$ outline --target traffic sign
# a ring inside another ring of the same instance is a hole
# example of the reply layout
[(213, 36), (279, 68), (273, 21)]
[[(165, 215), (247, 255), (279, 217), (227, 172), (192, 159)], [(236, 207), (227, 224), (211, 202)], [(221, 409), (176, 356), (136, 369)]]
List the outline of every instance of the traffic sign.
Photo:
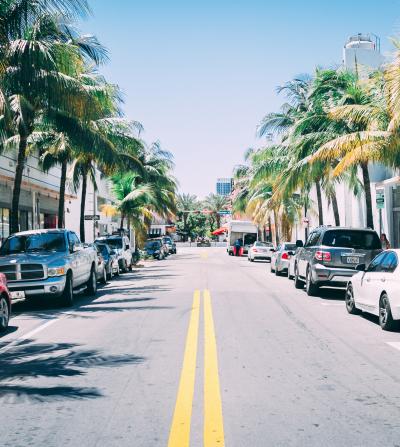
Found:
[(233, 213), (229, 210), (221, 210), (217, 213), (220, 215), (230, 215)]
[(377, 209), (384, 209), (385, 201), (384, 192), (382, 191), (377, 191), (376, 198), (376, 203)]
[(91, 221), (89, 220), (99, 221), (100, 219), (100, 215), (85, 215), (84, 217), (84, 221), (85, 220)]

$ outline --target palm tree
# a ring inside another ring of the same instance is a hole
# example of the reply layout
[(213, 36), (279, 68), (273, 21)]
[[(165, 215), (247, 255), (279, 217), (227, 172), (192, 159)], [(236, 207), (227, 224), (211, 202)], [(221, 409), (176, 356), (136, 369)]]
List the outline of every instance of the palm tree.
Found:
[(188, 194), (182, 193), (184, 194), (177, 194), (176, 198), (177, 204), (177, 210), (182, 216), (183, 223), (183, 227), (185, 234), (185, 238), (188, 233), (188, 217), (190, 213), (197, 209), (198, 203), (198, 198), (194, 195)]
[[(1, 103), (1, 111), (4, 118), (7, 114), (12, 118), (7, 121), (8, 126), (2, 134), (3, 138), (2, 149), (6, 150), (17, 146), (17, 160), (10, 216), (10, 230), (15, 233), (19, 228), (18, 215), (22, 178), (31, 138), (35, 128), (35, 122), (39, 119), (43, 119), (54, 111), (68, 110), (79, 95), (83, 104), (90, 107), (86, 93), (72, 77), (68, 76), (64, 69), (72, 57), (71, 51), (66, 48), (74, 33), (66, 23), (69, 17), (87, 15), (88, 9), (86, 0), (39, 0), (34, 2), (22, 1), (16, 6), (14, 1), (3, 1), (0, 6), (2, 20), (0, 22), (0, 59), (3, 69), (0, 77)], [(83, 44), (78, 50), (86, 52)], [(90, 49), (84, 56), (90, 57)]]
[(229, 202), (229, 197), (216, 194), (210, 194), (205, 199), (203, 204), (205, 209), (209, 211), (211, 215), (215, 220), (217, 228), (220, 228), (221, 224), (221, 216), (220, 211), (228, 208)]

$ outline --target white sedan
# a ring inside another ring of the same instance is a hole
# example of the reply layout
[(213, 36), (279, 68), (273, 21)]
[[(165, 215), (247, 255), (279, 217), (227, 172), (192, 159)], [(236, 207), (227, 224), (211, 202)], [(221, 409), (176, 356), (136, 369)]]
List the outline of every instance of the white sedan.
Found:
[(254, 262), (256, 260), (266, 260), (270, 262), (274, 247), (272, 243), (268, 242), (257, 241), (249, 248), (248, 253), (248, 259), (250, 262)]
[(364, 265), (357, 266), (358, 273), (354, 275), (348, 283), (345, 298), (347, 311), (351, 314), (355, 314), (361, 311), (370, 313), (379, 317), (379, 323), (383, 330), (393, 330), (399, 325), (400, 315), (400, 268), (398, 267), (400, 254), (400, 250), (386, 250), (375, 257), (366, 269)]

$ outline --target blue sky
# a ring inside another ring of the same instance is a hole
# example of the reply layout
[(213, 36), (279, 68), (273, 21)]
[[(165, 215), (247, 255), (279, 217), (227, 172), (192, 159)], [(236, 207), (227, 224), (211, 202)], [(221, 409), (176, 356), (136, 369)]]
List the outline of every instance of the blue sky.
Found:
[(333, 66), (341, 62), (343, 46), (348, 36), (360, 32), (374, 32), (382, 38), (382, 52), (388, 52), (391, 48), (388, 38), (400, 33), (400, 0), (362, 1), (337, 0), (333, 2), (283, 0), (275, 2), (255, 0), (226, 1), (222, 0), (185, 1), (149, 0), (92, 0), (93, 17), (82, 25), (84, 31), (96, 34), (110, 52), (111, 60), (102, 70), (110, 82), (118, 83), (125, 94), (125, 112), (128, 117), (140, 121), (145, 129), (144, 138), (149, 141), (159, 140), (164, 148), (173, 152), (176, 165), (175, 174), (179, 181), (181, 190), (203, 197), (214, 190), (217, 177), (230, 175), (234, 166), (242, 161), (243, 152), (249, 147), (262, 145), (262, 141), (255, 139), (255, 129), (264, 114), (278, 109), (284, 99), (276, 95), (276, 87), (299, 74), (312, 73), (316, 66)]

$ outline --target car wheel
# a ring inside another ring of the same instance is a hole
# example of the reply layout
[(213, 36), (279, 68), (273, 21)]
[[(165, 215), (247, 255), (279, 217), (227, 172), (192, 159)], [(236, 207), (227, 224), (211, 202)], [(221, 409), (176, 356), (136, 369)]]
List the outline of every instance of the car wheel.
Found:
[(106, 284), (107, 282), (108, 275), (107, 274), (106, 268), (104, 266), (103, 273), (100, 283), (101, 282), (102, 284)]
[(107, 273), (107, 280), (110, 281), (112, 279), (113, 275), (112, 266), (111, 267), (110, 265), (109, 270)]
[(379, 306), (379, 323), (382, 329), (387, 331), (391, 331), (397, 329), (398, 323), (397, 321), (393, 320), (389, 299), (387, 294), (383, 293), (380, 299)]
[(295, 277), (290, 273), (290, 268), (288, 268), (288, 279), (291, 280)]
[(9, 322), (10, 315), (8, 303), (6, 297), (2, 296), (0, 298), (0, 331), (4, 331), (7, 329)]
[(277, 266), (275, 264), (275, 274), (276, 276), (280, 276), (281, 274), (281, 272), (279, 271)]
[(86, 290), (87, 295), (89, 296), (93, 296), (96, 294), (97, 290), (97, 283), (95, 271), (93, 267), (92, 267), (89, 279), (87, 283)]
[(62, 305), (69, 307), (73, 305), (74, 298), (73, 291), (73, 287), (72, 274), (68, 273), (66, 278), (66, 282), (65, 287), (60, 300)]
[(254, 262), (256, 260), (254, 258), (250, 258), (250, 262)]
[(304, 285), (304, 283), (299, 277), (298, 268), (296, 265), (295, 270), (295, 275), (294, 284), (296, 289), (303, 289)]
[(306, 282), (306, 291), (308, 296), (315, 296), (317, 293), (319, 289), (319, 287), (313, 282), (312, 277), (312, 273), (310, 268), (307, 269)]
[(274, 273), (275, 271), (273, 267), (272, 260), (270, 264), (270, 269), (271, 273)]
[(360, 313), (355, 304), (353, 287), (350, 283), (347, 287), (345, 296), (345, 300), (346, 308), (349, 314), (358, 314)]

